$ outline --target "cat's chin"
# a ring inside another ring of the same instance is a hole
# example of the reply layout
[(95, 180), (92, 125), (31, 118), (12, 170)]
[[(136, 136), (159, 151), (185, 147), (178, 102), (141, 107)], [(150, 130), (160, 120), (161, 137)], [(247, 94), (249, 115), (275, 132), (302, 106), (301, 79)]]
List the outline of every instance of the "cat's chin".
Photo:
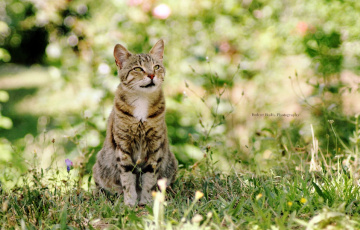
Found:
[(144, 86), (139, 86), (142, 88), (148, 88), (155, 87), (155, 84), (152, 82)]
[(159, 88), (159, 85), (155, 85), (154, 83), (151, 83), (145, 86), (140, 86), (137, 91), (139, 92), (146, 93), (146, 94), (153, 93), (159, 90), (160, 86)]

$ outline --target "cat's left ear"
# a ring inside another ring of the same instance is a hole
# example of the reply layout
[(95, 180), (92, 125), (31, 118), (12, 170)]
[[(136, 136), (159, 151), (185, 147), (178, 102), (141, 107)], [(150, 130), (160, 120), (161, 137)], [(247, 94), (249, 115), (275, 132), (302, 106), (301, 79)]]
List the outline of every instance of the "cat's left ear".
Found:
[(123, 68), (124, 63), (131, 55), (131, 53), (123, 46), (119, 44), (117, 44), (114, 49), (114, 55), (116, 64), (120, 69)]
[(149, 53), (154, 57), (160, 60), (161, 61), (163, 60), (164, 46), (164, 42), (161, 38), (153, 47), (150, 51)]

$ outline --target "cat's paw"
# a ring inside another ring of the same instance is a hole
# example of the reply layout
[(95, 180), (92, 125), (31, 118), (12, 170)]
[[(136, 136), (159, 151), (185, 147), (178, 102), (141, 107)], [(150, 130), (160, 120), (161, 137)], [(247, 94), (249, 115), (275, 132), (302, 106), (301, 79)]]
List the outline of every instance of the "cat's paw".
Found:
[(135, 190), (133, 193), (127, 192), (124, 193), (124, 201), (125, 205), (132, 207), (135, 206), (137, 199), (137, 195)]
[(150, 192), (146, 192), (143, 190), (141, 194), (140, 200), (139, 203), (140, 206), (143, 206), (152, 202), (152, 195), (150, 190)]
[(136, 202), (136, 199), (126, 198), (124, 200), (125, 205), (132, 207), (135, 206)]

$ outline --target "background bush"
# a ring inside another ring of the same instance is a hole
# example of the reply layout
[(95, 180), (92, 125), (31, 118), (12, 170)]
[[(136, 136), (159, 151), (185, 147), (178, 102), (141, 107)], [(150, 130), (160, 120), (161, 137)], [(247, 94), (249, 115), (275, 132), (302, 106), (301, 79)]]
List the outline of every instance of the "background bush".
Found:
[[(121, 43), (133, 52), (147, 52), (159, 38), (163, 38), (166, 44), (164, 61), (167, 68), (167, 76), (164, 88), (167, 99), (167, 112), (166, 119), (172, 149), (183, 167), (187, 168), (204, 158), (216, 162), (216, 167), (226, 171), (230, 166), (265, 171), (289, 160), (298, 161), (300, 153), (307, 155), (311, 141), (310, 123), (312, 124), (321, 147), (327, 149), (326, 155), (348, 157), (337, 141), (328, 120), (334, 120), (333, 126), (338, 136), (345, 144), (349, 144), (349, 137), (354, 131), (355, 114), (359, 112), (359, 43), (360, 23), (357, 19), (360, 3), (353, 1), (276, 1), (270, 0), (216, 1), (173, 1), (135, 0), (121, 1), (111, 0), (100, 3), (94, 0), (58, 1), (29, 1), (7, 0), (1, 2), (0, 27), (0, 96), (1, 110), (0, 120), (1, 182), (10, 187), (16, 183), (17, 176), (29, 169), (48, 169), (52, 165), (64, 167), (64, 158), (72, 158), (81, 178), (90, 175), (92, 165), (105, 137), (106, 120), (112, 106), (113, 94), (119, 81), (117, 77), (112, 53), (115, 43)], [(258, 117), (251, 115), (257, 113), (289, 114), (298, 113), (299, 117)]]

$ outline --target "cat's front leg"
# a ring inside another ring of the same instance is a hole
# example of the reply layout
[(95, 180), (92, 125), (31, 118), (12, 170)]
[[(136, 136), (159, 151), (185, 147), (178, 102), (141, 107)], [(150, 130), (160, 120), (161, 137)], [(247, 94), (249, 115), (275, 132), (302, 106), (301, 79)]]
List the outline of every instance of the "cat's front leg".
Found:
[(158, 177), (158, 167), (157, 162), (154, 161), (153, 163), (149, 162), (149, 164), (143, 169), (143, 173), (141, 176), (141, 192), (139, 205), (144, 205), (151, 202), (152, 200), (152, 190), (156, 185)]
[(157, 179), (157, 175), (153, 173), (147, 172), (149, 173), (142, 174), (142, 184), (140, 200), (139, 205), (144, 205), (150, 203), (152, 200), (152, 192), (151, 194), (152, 188), (156, 185)]
[(120, 174), (121, 182), (123, 187), (124, 195), (124, 203), (129, 206), (134, 206), (136, 203), (137, 198), (136, 187), (136, 174), (134, 174), (131, 172), (123, 172)]
[(133, 206), (135, 205), (137, 200), (136, 183), (136, 175), (134, 171), (134, 166), (131, 158), (130, 155), (124, 153), (123, 154), (121, 150), (117, 149), (117, 161), (119, 165), (120, 169), (120, 173), (121, 185), (123, 186), (124, 198), (124, 203), (129, 206)]

